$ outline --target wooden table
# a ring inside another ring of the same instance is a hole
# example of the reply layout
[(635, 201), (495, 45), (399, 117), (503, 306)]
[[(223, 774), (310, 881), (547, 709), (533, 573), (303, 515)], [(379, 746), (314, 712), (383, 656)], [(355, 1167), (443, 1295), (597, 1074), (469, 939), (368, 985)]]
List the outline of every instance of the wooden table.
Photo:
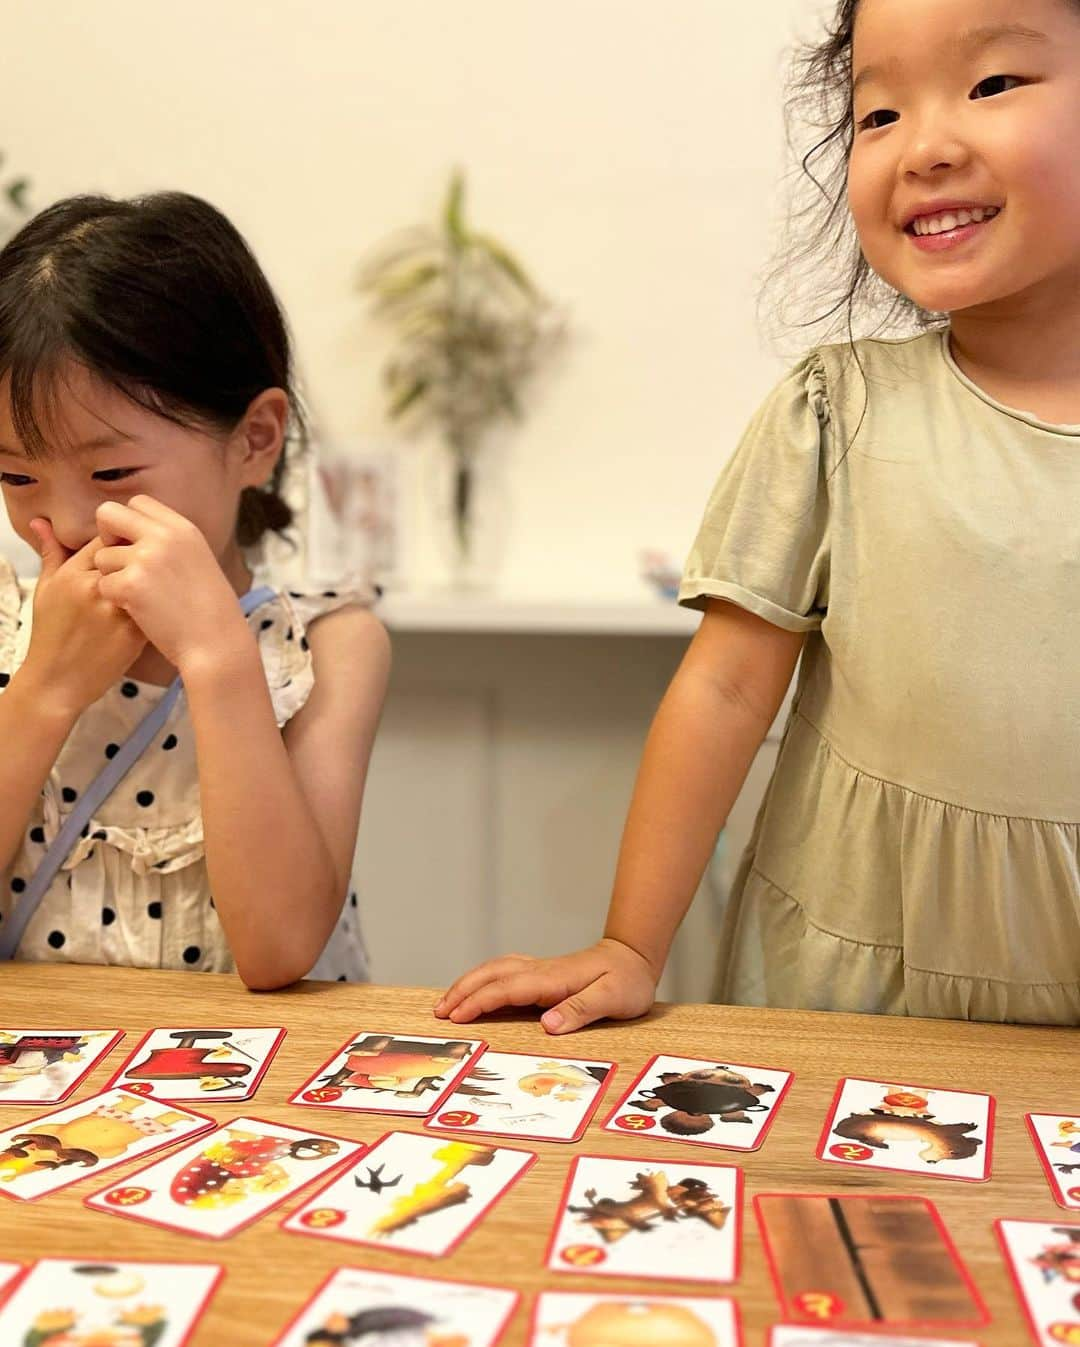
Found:
[[(745, 1171), (747, 1200), (762, 1191), (921, 1193), (936, 1202), (992, 1313), (987, 1329), (943, 1335), (976, 1339), (987, 1347), (1020, 1347), (1028, 1336), (991, 1229), (994, 1217), (1069, 1219), (1053, 1202), (1023, 1123), (1024, 1112), (1080, 1109), (1075, 1067), (1080, 1040), (1068, 1030), (688, 1005), (660, 1005), (643, 1021), (595, 1028), (560, 1041), (565, 1053), (617, 1061), (620, 1069), (597, 1116), (654, 1052), (772, 1065), (794, 1070), (795, 1082), (761, 1151), (746, 1155), (606, 1133), (593, 1125), (581, 1146), (525, 1143), (541, 1153), (537, 1164), (448, 1259), (436, 1261), (292, 1236), (276, 1228), (281, 1217), (304, 1200), (302, 1194), (228, 1241), (202, 1240), (88, 1211), (81, 1200), (107, 1180), (91, 1178), (35, 1204), (0, 1201), (0, 1258), (30, 1260), (40, 1256), (220, 1261), (227, 1273), (189, 1347), (266, 1347), (333, 1267), (350, 1264), (509, 1285), (526, 1293), (503, 1341), (506, 1347), (523, 1345), (532, 1293), (552, 1284), (567, 1290), (679, 1292), (678, 1284), (548, 1275), (542, 1267), (546, 1239), (569, 1163), (576, 1152), (737, 1162)], [(284, 1100), (349, 1035), (363, 1028), (429, 1034), (443, 1032), (429, 1012), (434, 996), (430, 990), (308, 983), (274, 994), (250, 994), (231, 976), (58, 965), (9, 964), (0, 969), (0, 1024), (125, 1028), (129, 1036), (92, 1074), (73, 1099), (98, 1091), (144, 1030), (159, 1025), (286, 1025), (289, 1033), (252, 1105), (200, 1103), (198, 1108), (224, 1121), (244, 1111), (293, 1125), (305, 1117), (322, 1129), (361, 1140), (373, 1140), (393, 1125), (415, 1130), (420, 1123), (286, 1106)], [(813, 1151), (838, 1078), (848, 1073), (992, 1092), (999, 1102), (992, 1180), (984, 1185), (859, 1171), (817, 1162)], [(759, 1347), (778, 1313), (757, 1230), (747, 1205), (742, 1279), (730, 1291), (740, 1304), (747, 1347)], [(557, 1046), (528, 1014), (490, 1019), (476, 1032), (497, 1049), (547, 1053)], [(12, 1125), (44, 1110), (11, 1106), (0, 1109), (0, 1125)], [(143, 1161), (110, 1171), (113, 1182)]]

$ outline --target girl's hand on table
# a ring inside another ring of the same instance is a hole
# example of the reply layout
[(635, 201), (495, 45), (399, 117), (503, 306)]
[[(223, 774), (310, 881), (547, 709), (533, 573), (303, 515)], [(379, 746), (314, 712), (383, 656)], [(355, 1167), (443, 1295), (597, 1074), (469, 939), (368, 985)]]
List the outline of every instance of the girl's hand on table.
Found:
[(444, 994), (433, 1009), (436, 1016), (461, 1024), (506, 1006), (549, 1006), (540, 1023), (551, 1034), (567, 1034), (602, 1018), (631, 1019), (646, 1013), (653, 1005), (659, 974), (641, 954), (619, 941), (605, 937), (594, 945), (573, 954), (547, 959), (513, 955), (489, 961), (460, 977)]
[(43, 561), (35, 592), (30, 644), (22, 671), (25, 677), (36, 678), (45, 696), (60, 703), (75, 717), (102, 696), (126, 671), (145, 647), (146, 636), (122, 609), (99, 593), (97, 558), (104, 544), (98, 537), (71, 554), (55, 536), (50, 521), (38, 517), (29, 523)]

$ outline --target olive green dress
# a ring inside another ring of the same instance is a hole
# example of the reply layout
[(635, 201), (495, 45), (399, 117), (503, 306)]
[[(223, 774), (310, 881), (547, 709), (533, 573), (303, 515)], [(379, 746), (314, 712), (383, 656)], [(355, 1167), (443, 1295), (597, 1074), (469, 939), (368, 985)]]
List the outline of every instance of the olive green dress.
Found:
[(722, 1002), (1076, 1025), (1080, 1016), (1080, 426), (1056, 426), (997, 402), (966, 377), (951, 357), (946, 329), (909, 340), (855, 342), (861, 372), (846, 344), (816, 348), (785, 377), (760, 407), (713, 493), (684, 574), (679, 600), (700, 609), (711, 597), (731, 601), (783, 628), (807, 633), (794, 701), (775, 769), (728, 904), (716, 995)]

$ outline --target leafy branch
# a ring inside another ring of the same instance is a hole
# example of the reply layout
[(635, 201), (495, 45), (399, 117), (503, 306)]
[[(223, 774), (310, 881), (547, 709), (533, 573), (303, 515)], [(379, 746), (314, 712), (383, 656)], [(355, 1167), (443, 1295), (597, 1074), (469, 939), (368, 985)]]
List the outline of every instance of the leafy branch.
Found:
[(438, 224), (401, 230), (381, 245), (362, 269), (358, 288), (371, 300), (373, 314), (394, 329), (396, 340), (383, 370), (388, 418), (418, 427), (436, 426), (455, 458), (457, 468), (454, 507), (460, 545), (467, 546), (471, 457), (488, 426), (503, 418), (522, 419), (522, 389), (565, 333), (562, 318), (535, 285), (517, 258), (495, 238), (470, 226), (465, 217), (465, 177), (459, 169), (452, 174)]
[[(30, 179), (23, 176), (0, 181), (0, 240), (15, 230), (22, 218), (29, 214), (30, 208), (27, 197), (30, 187)], [(4, 155), (0, 152), (0, 170), (4, 164)]]

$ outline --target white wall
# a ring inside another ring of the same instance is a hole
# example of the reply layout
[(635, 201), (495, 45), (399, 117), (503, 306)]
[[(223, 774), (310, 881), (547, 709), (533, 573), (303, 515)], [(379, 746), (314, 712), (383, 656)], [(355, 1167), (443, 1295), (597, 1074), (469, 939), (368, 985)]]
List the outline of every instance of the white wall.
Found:
[[(324, 439), (355, 445), (385, 439), (375, 379), (382, 345), (352, 288), (359, 257), (387, 232), (436, 212), (451, 165), (468, 168), (475, 219), (510, 244), (571, 315), (572, 339), (525, 425), (504, 438), (510, 511), (501, 587), (511, 593), (559, 598), (639, 595), (637, 551), (657, 546), (682, 562), (713, 479), (783, 362), (757, 339), (754, 296), (775, 216), (781, 163), (780, 89), (786, 44), (832, 0), (677, 0), (306, 0), (92, 0), (7, 0), (1, 10), (0, 146), (10, 170), (32, 175), (36, 206), (80, 190), (124, 195), (172, 186), (216, 202), (248, 236), (290, 312), (310, 401)], [(479, 958), (516, 946), (549, 953), (592, 939), (602, 923), (625, 808), (648, 719), (679, 655), (680, 641), (419, 636), (398, 637), (395, 677), (372, 769), (356, 874), (380, 979), (443, 982)], [(683, 999), (707, 996), (715, 942), (716, 907), (707, 893), (679, 937), (664, 991)], [(420, 586), (441, 576), (421, 464), (411, 448), (402, 461), (413, 578)], [(776, 748), (766, 744), (728, 826), (729, 866), (746, 836)], [(438, 936), (416, 950), (417, 920)], [(0, 521), (0, 551), (14, 553)]]
[[(574, 339), (523, 429), (511, 439), (511, 525), (503, 570), (504, 588), (529, 594), (638, 594), (637, 551), (648, 544), (666, 549), (681, 563), (715, 473), (782, 364), (757, 341), (754, 319), (755, 274), (765, 258), (781, 157), (779, 86), (789, 34), (810, 27), (816, 0), (679, 0), (459, 0), (189, 0), (181, 6), (135, 0), (6, 0), (0, 19), (5, 55), (0, 90), (0, 144), (11, 168), (32, 175), (37, 206), (82, 189), (124, 194), (172, 186), (203, 194), (224, 209), (249, 237), (290, 311), (311, 401), (324, 434), (339, 441), (382, 433), (374, 372), (379, 343), (351, 289), (358, 257), (386, 232), (435, 211), (451, 164), (467, 166), (476, 218), (516, 248), (547, 289), (571, 309)], [(411, 477), (406, 483), (415, 579), (433, 580), (439, 567), (421, 527), (427, 502)]]

